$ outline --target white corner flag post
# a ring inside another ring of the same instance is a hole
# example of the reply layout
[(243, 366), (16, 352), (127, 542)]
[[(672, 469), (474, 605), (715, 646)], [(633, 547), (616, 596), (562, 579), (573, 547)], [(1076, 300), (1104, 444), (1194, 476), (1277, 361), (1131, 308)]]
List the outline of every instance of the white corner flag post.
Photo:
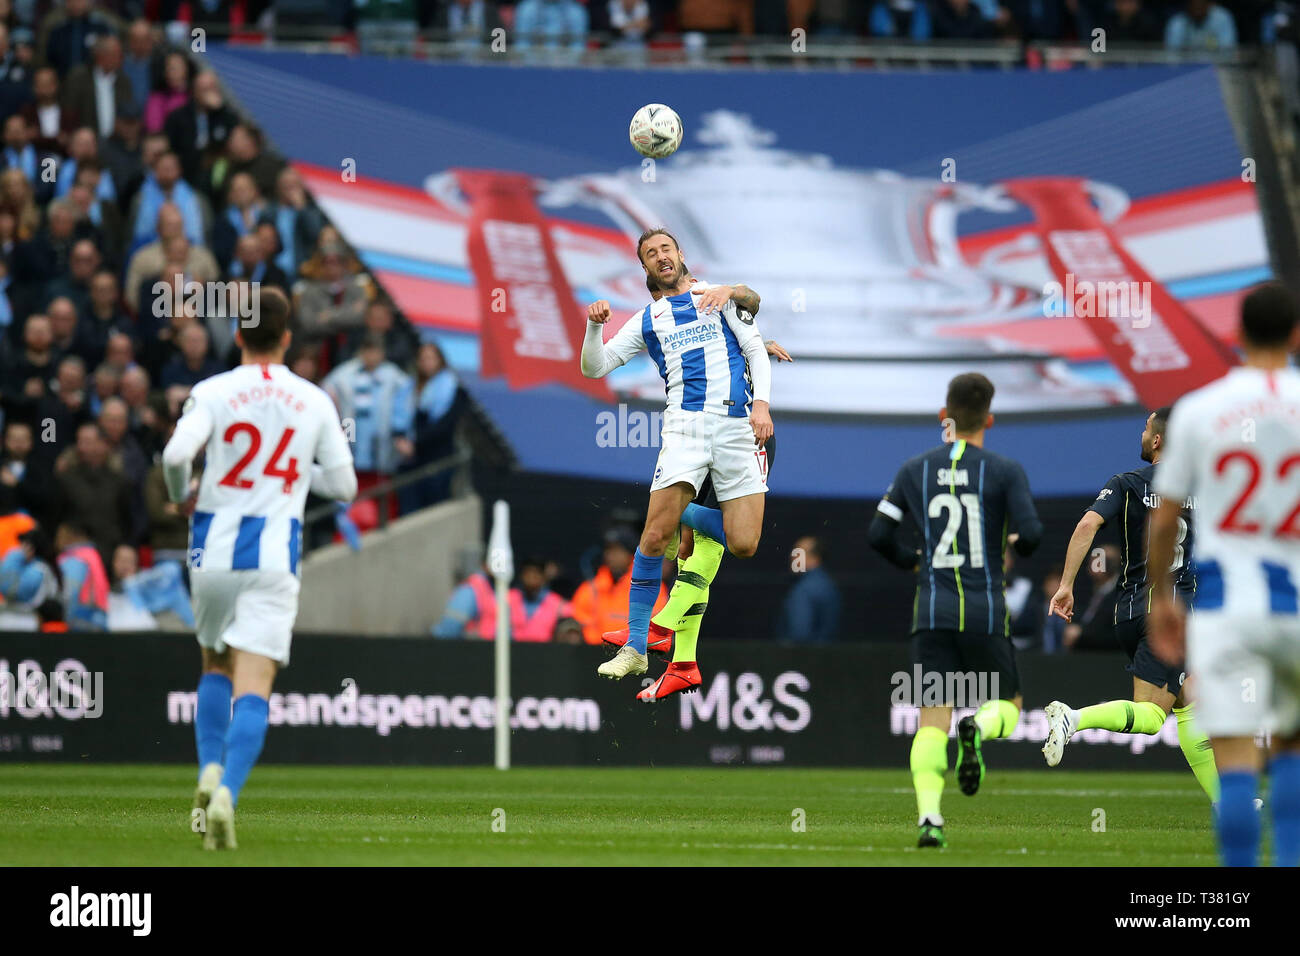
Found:
[(510, 766), (510, 616), (508, 591), (513, 575), (513, 556), (510, 539), (509, 522), (509, 504), (499, 499), (494, 505), (492, 529), (489, 540), (489, 568), (495, 580), (496, 602), (495, 667), (496, 718), (495, 723), (495, 767), (500, 770), (508, 770)]

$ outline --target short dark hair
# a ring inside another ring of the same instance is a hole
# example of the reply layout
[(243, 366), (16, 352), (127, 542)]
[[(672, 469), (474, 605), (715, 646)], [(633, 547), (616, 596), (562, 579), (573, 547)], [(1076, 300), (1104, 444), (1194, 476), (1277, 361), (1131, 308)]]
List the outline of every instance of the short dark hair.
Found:
[(949, 383), (946, 399), (946, 409), (958, 432), (968, 433), (980, 430), (984, 426), (995, 391), (993, 383), (983, 374), (976, 372), (968, 372), (956, 376)]
[(273, 286), (259, 286), (259, 297), (256, 323), (251, 325), (240, 325), (239, 330), (244, 349), (255, 354), (267, 354), (277, 349), (285, 332), (289, 328), (290, 307), (289, 300), (281, 290)]
[(663, 235), (669, 238), (673, 242), (674, 246), (680, 250), (680, 245), (675, 236), (663, 227), (656, 227), (645, 230), (638, 238), (636, 248), (637, 255), (639, 260), (643, 261), (641, 253), (642, 247), (645, 241), (657, 235)]
[(1262, 348), (1282, 346), (1288, 342), (1297, 324), (1297, 309), (1295, 299), (1286, 287), (1279, 282), (1269, 282), (1256, 287), (1243, 299), (1241, 309), (1241, 336), (1244, 344)]
[(1160, 436), (1164, 435), (1167, 423), (1173, 407), (1167, 405), (1156, 409), (1153, 413), (1152, 430), (1154, 435)]

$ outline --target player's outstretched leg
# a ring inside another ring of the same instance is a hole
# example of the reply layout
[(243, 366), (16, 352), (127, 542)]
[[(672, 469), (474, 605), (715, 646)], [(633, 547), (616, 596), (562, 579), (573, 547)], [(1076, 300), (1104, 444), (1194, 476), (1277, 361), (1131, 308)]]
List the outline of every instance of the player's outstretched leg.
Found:
[(225, 739), (230, 721), (232, 688), (231, 677), (224, 671), (230, 666), (227, 658), (205, 648), (203, 652), (204, 671), (198, 683), (195, 716), (195, 732), (199, 774), (193, 802), (193, 809), (205, 815), (213, 794), (221, 782)]
[(1019, 697), (1015, 700), (990, 700), (983, 703), (974, 714), (963, 718), (958, 725), (959, 757), (957, 772), (959, 787), (964, 795), (973, 795), (978, 792), (986, 771), (982, 755), (982, 741), (1007, 737), (1014, 731), (1020, 716)]
[(613, 679), (620, 679), (626, 676), (645, 673), (648, 668), (647, 651), (650, 616), (661, 586), (662, 556), (648, 556), (638, 547), (634, 555), (629, 597), (629, 635), (626, 643), (615, 656), (598, 667), (598, 675)]
[(910, 754), (910, 766), (918, 809), (919, 847), (943, 847), (947, 844), (943, 831), (944, 822), (940, 809), (947, 764), (948, 733), (939, 727), (922, 725), (914, 736)]
[(666, 604), (652, 620), (650, 625), (670, 628), (675, 632), (672, 662), (655, 684), (639, 693), (638, 698), (646, 701), (659, 700), (679, 692), (692, 692), (702, 684), (702, 677), (696, 662), (696, 649), (703, 615), (707, 607), (710, 585), (716, 576), (725, 551), (721, 543), (701, 533), (695, 533), (692, 553), (681, 561), (678, 576)]
[(1201, 731), (1194, 717), (1194, 706), (1190, 704), (1180, 706), (1176, 703), (1173, 710), (1177, 723), (1177, 728), (1180, 747), (1191, 770), (1212, 804), (1216, 804), (1220, 797), (1219, 779), (1212, 745), (1207, 735)]

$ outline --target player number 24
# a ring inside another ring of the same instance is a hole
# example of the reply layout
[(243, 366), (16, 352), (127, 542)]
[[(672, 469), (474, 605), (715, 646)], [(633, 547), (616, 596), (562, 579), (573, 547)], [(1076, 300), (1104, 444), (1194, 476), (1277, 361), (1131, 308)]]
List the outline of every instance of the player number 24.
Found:
[(943, 512), (947, 511), (947, 524), (941, 535), (932, 560), (933, 568), (957, 568), (965, 565), (966, 555), (957, 552), (954, 547), (956, 537), (960, 529), (963, 509), (967, 517), (967, 531), (970, 568), (984, 568), (985, 560), (980, 503), (977, 495), (968, 493), (957, 496), (946, 492), (933, 496), (928, 507), (929, 518), (939, 518)]
[[(262, 439), (260, 431), (255, 425), (245, 422), (238, 422), (230, 425), (223, 434), (223, 441), (233, 445), (238, 434), (245, 433), (249, 438), (249, 445), (243, 455), (219, 482), (219, 486), (250, 490), (254, 484), (252, 479), (242, 477), (242, 473), (251, 463), (261, 449)], [(266, 476), (283, 480), (283, 490), (285, 494), (291, 493), (293, 485), (300, 476), (297, 468), (298, 460), (292, 457), (288, 459), (286, 468), (278, 465), (294, 434), (294, 429), (288, 427), (280, 438), (262, 472)]]

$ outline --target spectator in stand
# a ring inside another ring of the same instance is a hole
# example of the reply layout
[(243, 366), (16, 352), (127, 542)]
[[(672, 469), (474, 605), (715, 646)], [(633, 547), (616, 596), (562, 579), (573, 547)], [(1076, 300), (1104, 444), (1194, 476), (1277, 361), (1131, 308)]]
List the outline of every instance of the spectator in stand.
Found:
[(74, 446), (61, 453), (55, 467), (55, 481), (65, 519), (83, 528), (99, 550), (101, 558), (110, 556), (117, 545), (126, 541), (131, 522), (129, 491), (121, 466), (110, 458), (108, 444), (99, 425), (93, 422), (85, 422), (77, 428)]
[(399, 367), (405, 369), (409, 368), (415, 356), (415, 351), (412, 334), (396, 325), (392, 309), (386, 301), (374, 300), (365, 308), (363, 328), (348, 337), (346, 348), (347, 354), (355, 354), (365, 339), (373, 335), (379, 335), (384, 339), (385, 357)]
[[(638, 544), (638, 535), (629, 527), (619, 527), (610, 530), (605, 537), (603, 552), (603, 562), (592, 579), (582, 583), (575, 593), (572, 602), (572, 616), (582, 625), (584, 639), (587, 644), (600, 645), (605, 632), (627, 628), (627, 613), (632, 571), (632, 559)], [(662, 584), (652, 613), (657, 613), (667, 601), (667, 591)]]
[[(64, 197), (70, 192), (75, 182), (77, 171), (81, 163), (92, 163), (98, 166), (98, 141), (94, 130), (88, 126), (82, 126), (73, 131), (68, 142), (68, 156), (59, 164), (54, 195), (58, 197)], [(113, 201), (117, 199), (112, 177), (106, 177), (99, 185), (100, 191), (99, 198)]]
[(150, 93), (144, 106), (144, 129), (147, 134), (163, 132), (168, 118), (172, 112), (188, 104), (192, 82), (192, 68), (188, 57), (179, 52), (173, 51), (165, 55), (160, 81)]
[(135, 361), (135, 339), (131, 334), (113, 332), (109, 334), (106, 345), (106, 350), (103, 364), (116, 373), (120, 387), (127, 371), (134, 367), (138, 367)]
[(47, 535), (40, 528), (30, 527), (19, 535), (12, 547), (0, 548), (0, 594), (4, 599), (4, 607), (0, 615), (0, 630), (37, 630), (36, 609), (47, 601), (59, 598), (62, 588), (57, 559)]
[(111, 570), (111, 588), (108, 599), (107, 628), (110, 632), (158, 630), (158, 622), (147, 608), (137, 603), (125, 589), (124, 583), (139, 572), (139, 554), (131, 545), (122, 544), (113, 552)]
[(463, 49), (477, 48), (487, 41), (491, 32), (501, 26), (501, 21), (494, 3), (490, 3), (485, 0), (453, 0), (445, 6), (446, 22), (444, 26), (453, 41)]
[[(441, 618), (430, 630), (434, 637), (442, 639), (480, 638), (489, 640), (494, 639), (496, 627), (495, 583), (488, 568), (485, 564), (465, 578), (453, 592)], [(510, 599), (515, 602), (514, 594), (510, 592)]]
[(75, 67), (67, 74), (62, 93), (64, 106), (75, 114), (100, 137), (106, 138), (114, 132), (116, 111), (129, 103), (134, 105), (135, 98), (130, 79), (122, 70), (123, 52), (121, 42), (115, 34), (103, 34), (95, 41), (93, 53), (93, 65), (85, 64)]
[(1236, 25), (1231, 15), (1222, 7), (1207, 0), (1186, 0), (1183, 10), (1173, 15), (1166, 24), (1165, 35), (1165, 44), (1169, 49), (1199, 51), (1229, 50), (1237, 45)]
[(115, 396), (109, 398), (102, 407), (97, 419), (111, 455), (120, 465), (127, 481), (131, 519), (128, 536), (130, 540), (143, 540), (147, 533), (147, 516), (143, 490), (150, 463), (139, 442), (130, 431), (129, 409), (121, 398)]
[[(273, 222), (280, 250), (273, 254), (276, 263), (292, 281), (299, 275), (299, 269), (308, 252), (316, 247), (324, 222), (324, 216), (309, 200), (300, 175), (294, 168), (287, 166), (278, 173), (276, 181), (276, 201), (268, 218)], [(267, 223), (258, 226), (259, 235), (270, 256), (271, 245), (266, 235)]]
[(1059, 588), (1063, 572), (1063, 566), (1058, 564), (1049, 569), (1036, 596), (1042, 612), (1041, 645), (1043, 653), (1048, 654), (1061, 653), (1064, 649), (1064, 633), (1068, 623), (1057, 616), (1045, 612), (1052, 598)]
[[(395, 424), (400, 420), (398, 408), (411, 400), (412, 382), (409, 376), (385, 358), (383, 337), (373, 334), (363, 342), (355, 358), (345, 361), (326, 376), (321, 385), (335, 402), (342, 420), (352, 423), (353, 451), (359, 494), (396, 473), (399, 461), (395, 440), (400, 435)], [(390, 510), (396, 516), (395, 498)]]
[(178, 351), (162, 368), (159, 383), (164, 390), (175, 385), (192, 387), (202, 380), (224, 371), (224, 366), (210, 355), (210, 336), (204, 325), (197, 321), (188, 320), (176, 335)]
[(514, 44), (517, 49), (528, 49), (534, 47), (544, 47), (550, 49), (566, 48), (572, 52), (579, 53), (585, 49), (589, 20), (586, 8), (575, 0), (522, 0), (515, 9), (514, 24)]
[(363, 327), (365, 311), (374, 296), (373, 286), (357, 262), (341, 243), (328, 238), (333, 234), (331, 230), (322, 230), (322, 242), (315, 255), (302, 268), (303, 279), (296, 283), (293, 290), (295, 310), (300, 326), (299, 338), (306, 345), (323, 345), (328, 357), (325, 364), (334, 364), (341, 343), (337, 338)]
[(19, 59), (11, 45), (8, 25), (0, 23), (0, 117), (8, 117), (14, 114), (31, 99), (30, 73), (27, 67)]
[(82, 336), (87, 345), (87, 352), (97, 356), (96, 368), (102, 360), (107, 348), (109, 336), (115, 332), (128, 335), (133, 331), (133, 325), (119, 305), (119, 288), (114, 272), (100, 270), (93, 275), (90, 285), (90, 299), (88, 307), (81, 315)]
[(227, 140), (224, 153), (216, 159), (212, 167), (206, 189), (212, 197), (224, 197), (229, 190), (235, 176), (245, 174), (251, 176), (259, 197), (273, 196), (277, 188), (277, 178), (283, 164), (264, 151), (260, 131), (248, 124), (242, 123), (233, 128)]
[(202, 245), (206, 229), (206, 223), (209, 218), (205, 203), (198, 194), (181, 176), (181, 165), (176, 153), (166, 152), (159, 156), (146, 176), (133, 203), (134, 208), (128, 217), (132, 224), (132, 249), (145, 245), (158, 237), (157, 228), (158, 214), (163, 205), (170, 203), (177, 207), (182, 217), (184, 234), (193, 245)]
[(3, 154), (5, 168), (19, 170), (30, 184), (40, 180), (42, 156), (32, 144), (29, 126), (21, 115), (16, 113), (7, 117), (4, 126), (4, 136), (5, 146)]
[(82, 424), (91, 420), (89, 396), (86, 386), (85, 366), (78, 357), (69, 355), (60, 360), (54, 382), (49, 393), (38, 403), (34, 421), (40, 425), (42, 439), (33, 456), (41, 468), (52, 472), (59, 454), (71, 446), (77, 429)]
[(147, 19), (140, 18), (131, 23), (126, 34), (126, 51), (123, 59), (122, 70), (130, 80), (133, 98), (132, 102), (137, 116), (143, 113), (154, 85), (154, 74), (157, 67), (156, 42), (152, 26)]
[(238, 121), (237, 114), (226, 104), (217, 75), (209, 70), (200, 72), (192, 80), (190, 101), (169, 114), (164, 125), (172, 149), (180, 159), (186, 181), (201, 183), (214, 158), (224, 149), (227, 137)]
[(164, 620), (175, 619), (182, 627), (193, 630), (195, 623), (190, 597), (185, 585), (183, 565), (177, 560), (156, 561), (148, 570), (140, 570), (138, 552), (130, 545), (120, 545), (113, 554), (113, 591), (110, 595), (109, 630), (156, 629), (160, 623), (154, 615), (168, 615)]
[(320, 381), (320, 372), (316, 354), (312, 350), (300, 349), (292, 349), (286, 364), (294, 374), (306, 380), (318, 385)]
[(69, 630), (107, 631), (109, 587), (103, 556), (92, 541), (89, 527), (76, 520), (68, 519), (60, 524), (56, 533), (55, 546), (58, 552), (58, 566), (63, 585), (63, 605)]
[(519, 587), (511, 591), (512, 619), (512, 638), (519, 641), (542, 642), (553, 640), (558, 623), (572, 615), (571, 605), (547, 587), (545, 572), (547, 560), (540, 557), (524, 558), (519, 569)]
[(995, 21), (1000, 36), (1017, 39), (1026, 42), (1041, 40), (1058, 40), (1064, 35), (1066, 27), (1064, 4), (1047, 0), (999, 0)]
[[(466, 400), (455, 373), (448, 367), (440, 347), (431, 341), (419, 346), (415, 362), (416, 377), (409, 402), (399, 407), (396, 428), (400, 436), (395, 445), (403, 461), (402, 471), (415, 470), (454, 455), (456, 431)], [(403, 489), (400, 495), (403, 514), (449, 499), (451, 493), (452, 471), (445, 471), (415, 482)]]
[(117, 396), (120, 390), (121, 374), (118, 369), (104, 361), (95, 370), (92, 374), (89, 403), (91, 414), (97, 418), (105, 400)]
[[(268, 262), (265, 255), (263, 245), (254, 231), (240, 237), (235, 245), (234, 254), (227, 276), (233, 279), (244, 279), (264, 285), (279, 287), (287, 293), (290, 285), (288, 278), (274, 261)], [(393, 348), (397, 344), (395, 340), (390, 346), (389, 354), (398, 365), (406, 365), (405, 361), (397, 357), (403, 354)]]
[(49, 382), (54, 378), (57, 356), (53, 343), (53, 331), (48, 317), (41, 314), (27, 316), (24, 326), (22, 350), (7, 362), (0, 380), (0, 389), (6, 414), (11, 417), (33, 418), (37, 405), (46, 394)]
[[(93, 241), (89, 239), (79, 239), (72, 245), (68, 258), (67, 271), (46, 283), (45, 294), (48, 302), (47, 311), (55, 325), (57, 347), (65, 350), (76, 347), (61, 339), (59, 319), (53, 314), (52, 302), (67, 299), (74, 314), (79, 315), (88, 311), (90, 304), (90, 283), (101, 264), (101, 257)], [(83, 355), (89, 364), (96, 365), (102, 356)]]
[(241, 172), (231, 177), (226, 194), (226, 201), (222, 211), (215, 219), (213, 230), (212, 250), (223, 269), (228, 269), (232, 260), (236, 242), (240, 237), (252, 234), (262, 216), (268, 212), (268, 206), (258, 190), (255, 180), (249, 173)]
[(24, 420), (11, 420), (6, 423), (3, 433), (3, 445), (0, 449), (0, 516), (20, 510), (38, 516), (45, 516), (50, 503), (48, 484), (50, 476), (47, 470), (41, 466), (35, 455), (35, 435), (31, 423)]
[(132, 105), (123, 107), (117, 111), (113, 135), (101, 143), (100, 154), (103, 166), (112, 179), (120, 210), (128, 208), (143, 181), (145, 168), (141, 157), (142, 149), (140, 112)]
[(91, 9), (91, 0), (64, 0), (62, 19), (50, 29), (45, 45), (45, 62), (57, 70), (60, 75), (66, 75), (75, 67), (87, 62), (90, 58), (92, 47), (96, 45), (99, 38), (114, 33), (113, 25), (104, 15)]
[(1160, 27), (1148, 11), (1143, 8), (1142, 0), (1114, 0), (1111, 10), (1101, 22), (1108, 44), (1149, 43), (1158, 43), (1161, 39)]
[[(98, 364), (99, 356), (87, 355), (91, 351), (81, 333), (81, 325), (77, 307), (71, 299), (61, 296), (51, 300), (46, 312), (51, 324), (54, 348), (63, 357), (80, 359), (84, 367)], [(93, 363), (87, 358), (94, 358)]]
[[(167, 257), (165, 250), (166, 243), (185, 236), (185, 221), (180, 209), (174, 203), (163, 203), (156, 212), (154, 230), (157, 238), (137, 250), (130, 258), (124, 284), (126, 302), (132, 312), (140, 313), (141, 291), (145, 284), (164, 274)], [(191, 241), (185, 248), (182, 272), (192, 280), (202, 283), (216, 280), (221, 273), (215, 258), (205, 246)]]
[[(869, 22), (871, 36), (881, 37), (905, 37), (917, 41), (929, 40), (932, 31), (930, 11), (925, 0), (877, 0), (870, 9)], [(819, 22), (825, 17), (826, 8), (834, 7), (832, 22), (837, 26), (835, 33), (841, 35), (852, 30), (852, 13), (848, 8), (848, 4), (838, 0), (834, 4), (823, 1), (818, 6)]]
[(749, 36), (754, 34), (754, 0), (681, 0), (679, 7), (680, 28), (688, 33), (711, 34), (738, 34)]
[[(14, 271), (10, 291), (16, 314), (24, 316), (40, 308), (49, 298), (49, 284), (65, 275), (69, 267), (73, 247), (77, 240), (85, 238), (89, 224), (78, 222), (76, 206), (70, 200), (52, 200), (47, 207), (46, 224), (27, 241), (18, 243), (14, 252)], [(1, 181), (9, 173), (0, 174)]]
[(937, 39), (949, 39), (970, 40), (989, 39), (995, 36), (994, 24), (984, 17), (972, 0), (936, 0), (932, 12), (933, 36)]
[(59, 74), (52, 67), (42, 67), (33, 74), (32, 86), (33, 98), (22, 109), (21, 114), (35, 134), (33, 144), (39, 152), (63, 156), (68, 138), (73, 130), (81, 124), (78, 114), (64, 108), (60, 102)]
[(608, 0), (608, 15), (611, 29), (617, 34), (616, 45), (643, 48), (647, 36), (651, 29), (650, 8), (647, 0)]
[(105, 261), (115, 269), (120, 268), (123, 258), (122, 235), (124, 231), (124, 224), (115, 201), (99, 198), (98, 193), (103, 182), (111, 182), (111, 178), (94, 162), (87, 162), (77, 169), (75, 183), (68, 197), (75, 209), (79, 219), (84, 219), (94, 230), (95, 245), (101, 250)]
[(796, 583), (787, 594), (782, 608), (776, 633), (777, 640), (799, 643), (829, 643), (837, 640), (841, 605), (838, 589), (823, 566), (823, 544), (815, 536), (804, 536), (796, 541), (792, 554), (792, 567), (796, 574)]
[[(20, 243), (24, 243), (34, 238), (42, 228), (42, 217), (31, 183), (19, 168), (9, 168), (0, 173), (0, 208), (14, 216), (16, 227), (13, 237)], [(68, 221), (69, 228), (75, 228), (75, 218)], [(54, 184), (48, 184), (51, 195)]]

